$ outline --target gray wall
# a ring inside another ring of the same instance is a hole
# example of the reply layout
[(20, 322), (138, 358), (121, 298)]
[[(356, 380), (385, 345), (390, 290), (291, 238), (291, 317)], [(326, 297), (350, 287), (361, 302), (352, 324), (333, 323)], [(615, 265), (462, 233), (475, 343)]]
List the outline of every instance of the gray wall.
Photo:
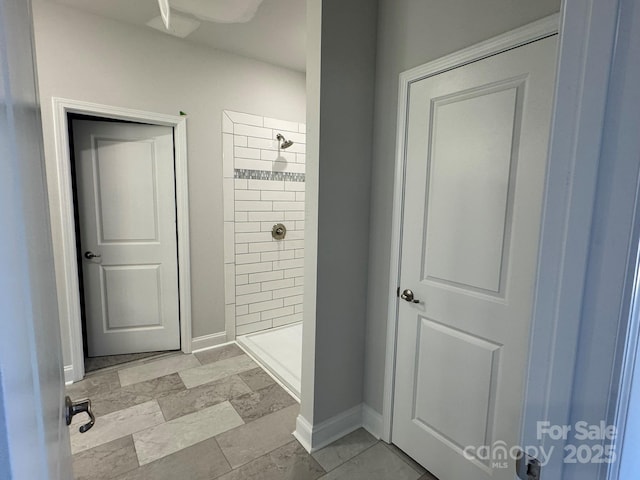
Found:
[[(307, 157), (307, 213), (313, 212), (317, 200), (317, 224), (308, 216), (306, 254), (311, 257), (317, 239), (317, 265), (305, 264), (306, 273), (305, 286), (307, 296), (313, 295), (309, 285), (315, 286), (316, 294), (315, 302), (305, 298), (305, 348), (312, 344), (311, 335), (315, 336), (314, 366), (310, 360), (303, 365), (302, 416), (316, 424), (362, 403), (364, 360), (365, 310), (369, 233), (369, 212), (376, 31), (377, 14), (376, 3), (369, 0), (308, 0), (308, 11), (317, 14), (308, 16), (310, 54), (308, 72), (309, 118), (307, 123), (309, 152), (317, 146), (320, 157)], [(310, 399), (309, 372), (314, 372), (313, 391)], [(315, 273), (315, 278), (307, 283), (306, 278)]]
[(11, 478), (10, 470), (9, 449), (6, 424), (5, 418), (4, 397), (2, 385), (2, 374), (0, 371), (0, 478), (7, 479)]
[(378, 43), (375, 102), (375, 121), (372, 176), (367, 315), (365, 387), (364, 401), (375, 410), (382, 413), (382, 403), (388, 299), (390, 290), (396, 287), (389, 285), (389, 272), (393, 189), (398, 91), (398, 77), (401, 72), (557, 12), (560, 7), (560, 0), (421, 0), (379, 0)]
[[(39, 0), (34, 3), (36, 48), (47, 166), (48, 172), (55, 172), (54, 159), (53, 116), (50, 97), (59, 97), (175, 115), (181, 110), (187, 112), (191, 252), (193, 337), (224, 331), (222, 158), (221, 137), (221, 110), (227, 109), (300, 122), (305, 122), (305, 74), (211, 49), (200, 47), (150, 29), (105, 19), (47, 1)], [(69, 332), (63, 320), (62, 329), (65, 364), (70, 364)], [(52, 220), (54, 246), (60, 242), (59, 220), (54, 212)], [(53, 197), (51, 205), (56, 206), (57, 199)]]

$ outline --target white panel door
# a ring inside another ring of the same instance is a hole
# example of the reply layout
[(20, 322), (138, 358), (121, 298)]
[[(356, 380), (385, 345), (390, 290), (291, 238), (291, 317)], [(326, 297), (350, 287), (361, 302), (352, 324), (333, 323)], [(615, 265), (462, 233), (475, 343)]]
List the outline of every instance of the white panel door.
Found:
[(82, 120), (72, 122), (78, 198), (78, 209), (87, 335), (89, 355), (94, 356), (176, 349), (180, 348), (179, 325), (178, 280), (173, 131), (170, 127)]
[(23, 0), (1, 0), (0, 5), (0, 115), (0, 447), (0, 480), (67, 480), (72, 478), (71, 453), (68, 428), (65, 423), (63, 365), (49, 212), (45, 176), (40, 106), (38, 101), (33, 46), (33, 25), (30, 2)]
[(401, 264), (401, 290), (410, 289), (418, 303), (400, 300), (392, 441), (442, 480), (514, 479), (514, 461), (498, 455), (489, 458), (476, 448), (518, 445), (542, 208), (555, 71), (556, 41), (554, 36), (410, 84), (406, 137), (406, 171)]

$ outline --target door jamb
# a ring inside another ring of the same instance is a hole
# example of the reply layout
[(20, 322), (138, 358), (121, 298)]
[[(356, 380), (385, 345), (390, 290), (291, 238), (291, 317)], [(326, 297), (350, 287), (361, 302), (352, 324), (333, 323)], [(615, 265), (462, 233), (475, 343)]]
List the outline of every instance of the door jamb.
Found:
[(392, 417), (393, 411), (398, 313), (398, 297), (396, 292), (399, 287), (403, 212), (406, 157), (405, 153), (406, 141), (405, 133), (408, 110), (409, 85), (414, 82), (488, 57), (558, 33), (559, 29), (559, 14), (554, 14), (537, 21), (444, 57), (401, 73), (399, 83), (398, 119), (396, 147), (394, 189), (392, 223), (389, 306), (387, 318), (387, 327), (381, 439), (392, 442)]
[(50, 201), (52, 210), (59, 216), (61, 241), (59, 246), (54, 245), (54, 254), (62, 259), (63, 281), (58, 287), (57, 294), (61, 319), (66, 319), (70, 333), (71, 353), (71, 366), (65, 366), (65, 381), (80, 381), (84, 375), (84, 360), (82, 334), (78, 270), (76, 259), (76, 241), (70, 158), (67, 114), (72, 113), (172, 127), (174, 131), (174, 150), (176, 193), (176, 219), (178, 242), (178, 264), (180, 331), (182, 352), (191, 354), (192, 344), (191, 293), (187, 154), (186, 129), (186, 117), (155, 113), (62, 98), (53, 97), (53, 106), (55, 147), (55, 160), (57, 183), (48, 175), (48, 190), (57, 194), (58, 202)]

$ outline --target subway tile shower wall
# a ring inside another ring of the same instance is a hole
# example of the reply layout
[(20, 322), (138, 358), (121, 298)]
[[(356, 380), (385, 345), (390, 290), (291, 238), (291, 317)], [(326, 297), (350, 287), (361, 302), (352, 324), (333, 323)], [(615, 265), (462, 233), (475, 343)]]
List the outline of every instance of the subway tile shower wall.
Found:
[[(236, 336), (302, 321), (304, 245), (305, 165), (306, 128), (304, 124), (225, 110), (223, 114), (223, 138), (225, 269), (226, 330), (230, 340)], [(285, 240), (273, 240), (271, 232), (276, 223), (283, 223), (287, 229)], [(295, 143), (285, 150), (279, 148), (278, 133)]]

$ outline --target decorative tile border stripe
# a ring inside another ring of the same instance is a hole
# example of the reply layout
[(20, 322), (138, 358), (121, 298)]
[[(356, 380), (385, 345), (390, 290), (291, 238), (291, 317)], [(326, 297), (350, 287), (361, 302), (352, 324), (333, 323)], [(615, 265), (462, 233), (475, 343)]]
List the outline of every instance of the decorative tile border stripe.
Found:
[(305, 182), (305, 174), (303, 173), (282, 172), (274, 171), (239, 169), (234, 169), (234, 178), (239, 179), (267, 180), (280, 181)]

